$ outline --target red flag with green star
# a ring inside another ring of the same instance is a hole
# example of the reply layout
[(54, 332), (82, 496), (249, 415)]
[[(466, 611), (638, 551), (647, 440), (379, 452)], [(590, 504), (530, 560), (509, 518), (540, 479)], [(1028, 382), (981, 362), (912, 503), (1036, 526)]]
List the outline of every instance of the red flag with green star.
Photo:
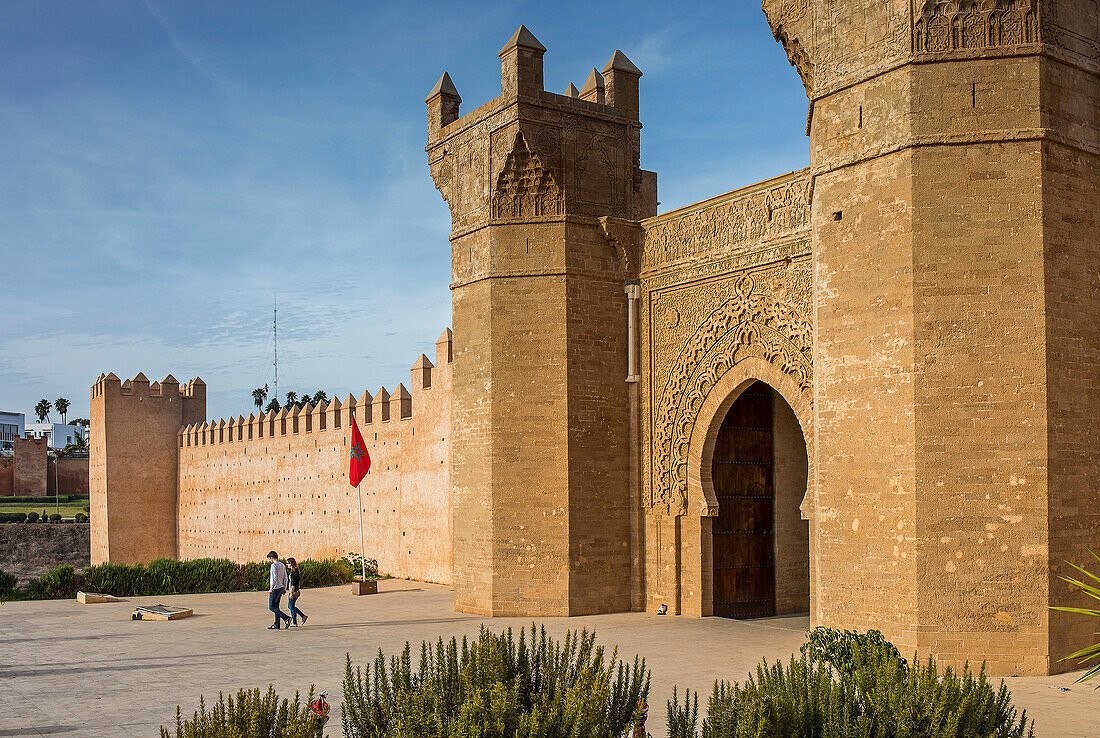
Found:
[(370, 468), (371, 461), (362, 436), (353, 415), (352, 420), (352, 431), (349, 474), (349, 481), (352, 486), (357, 487)]

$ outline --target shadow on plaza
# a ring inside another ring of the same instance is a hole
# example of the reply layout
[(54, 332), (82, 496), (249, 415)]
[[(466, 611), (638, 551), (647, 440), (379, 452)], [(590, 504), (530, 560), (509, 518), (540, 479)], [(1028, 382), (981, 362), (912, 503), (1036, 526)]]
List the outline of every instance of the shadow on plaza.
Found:
[(14, 646), (20, 644), (34, 643), (43, 641), (53, 643), (60, 641), (83, 641), (113, 638), (128, 638), (134, 635), (133, 633), (109, 633), (107, 634), (83, 635), (74, 635), (70, 636), (60, 635), (45, 635), (41, 637), (29, 637), (0, 639), (0, 646)]
[(400, 626), (414, 626), (426, 624), (443, 624), (476, 622), (483, 619), (476, 616), (461, 616), (450, 618), (397, 620), (370, 621), (366, 622), (335, 623), (326, 625), (310, 625), (301, 627), (303, 631), (310, 631), (340, 629)]
[[(190, 660), (255, 655), (258, 651), (239, 651), (237, 652), (190, 654), (137, 657), (119, 657), (116, 663), (105, 664), (102, 660), (16, 668), (0, 668), (0, 679), (20, 677), (24, 678), (45, 677), (102, 672), (147, 670), (163, 668), (163, 662), (171, 662), (173, 667), (186, 666)], [(90, 663), (95, 665), (81, 666), (82, 663)], [(150, 663), (133, 663), (135, 662), (152, 662)]]

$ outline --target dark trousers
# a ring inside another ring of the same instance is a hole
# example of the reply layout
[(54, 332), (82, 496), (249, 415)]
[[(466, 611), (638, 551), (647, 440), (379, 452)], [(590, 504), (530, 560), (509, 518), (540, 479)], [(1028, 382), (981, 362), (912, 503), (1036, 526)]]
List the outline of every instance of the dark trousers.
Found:
[(296, 606), (298, 598), (300, 595), (300, 590), (297, 594), (288, 598), (288, 608), (293, 621), (296, 625), (299, 616), (305, 616)]
[(281, 587), (269, 590), (269, 609), (275, 616), (274, 625), (280, 625), (282, 620), (289, 621), (290, 617), (282, 611), (280, 605), (285, 589)]

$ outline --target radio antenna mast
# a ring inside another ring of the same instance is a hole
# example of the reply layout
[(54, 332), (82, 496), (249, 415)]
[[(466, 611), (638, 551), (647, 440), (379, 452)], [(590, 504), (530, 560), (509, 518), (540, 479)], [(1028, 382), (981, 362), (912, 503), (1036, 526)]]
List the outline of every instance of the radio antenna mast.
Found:
[(274, 349), (274, 399), (278, 400), (279, 395), (278, 390), (278, 364), (277, 341), (277, 294), (275, 297), (273, 325)]

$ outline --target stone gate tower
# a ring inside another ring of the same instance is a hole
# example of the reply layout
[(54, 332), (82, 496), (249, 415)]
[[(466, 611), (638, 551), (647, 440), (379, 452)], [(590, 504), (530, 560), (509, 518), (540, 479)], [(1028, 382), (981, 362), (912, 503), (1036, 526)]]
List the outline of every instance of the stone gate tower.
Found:
[(814, 281), (814, 417), (816, 468), (812, 498), (815, 624), (883, 630), (899, 647), (946, 660), (987, 660), (998, 673), (1045, 673), (1072, 667), (1057, 660), (1087, 640), (1088, 620), (1047, 610), (1071, 596), (1057, 577), (1067, 561), (1084, 561), (1100, 527), (1100, 273), (1096, 268), (1100, 228), (1100, 17), (1096, 0), (763, 0), (769, 24), (801, 77), (809, 97)]
[(636, 278), (636, 220), (656, 213), (656, 175), (639, 169), (638, 69), (618, 51), (600, 73), (593, 69), (582, 90), (560, 95), (543, 90), (543, 45), (522, 26), (501, 50), (501, 96), (459, 118), (460, 96), (446, 73), (427, 97), (430, 173), (451, 209), (454, 325), (453, 470), (456, 605), (460, 610), (497, 615), (570, 615), (631, 609), (631, 521), (627, 327), (629, 281)]

